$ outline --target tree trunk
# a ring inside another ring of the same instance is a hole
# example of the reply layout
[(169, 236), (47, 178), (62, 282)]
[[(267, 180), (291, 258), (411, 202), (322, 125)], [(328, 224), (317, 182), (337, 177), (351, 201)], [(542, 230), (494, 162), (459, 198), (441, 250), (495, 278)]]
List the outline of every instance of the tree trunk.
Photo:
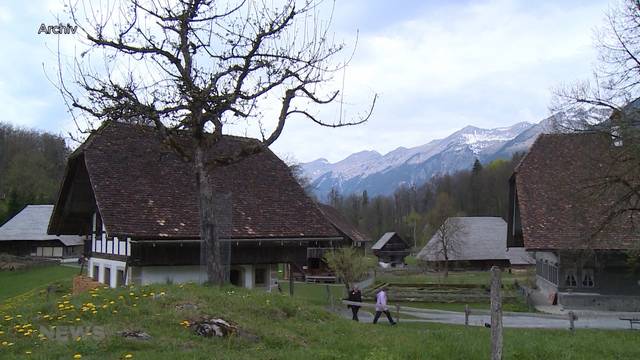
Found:
[(444, 278), (447, 278), (448, 276), (448, 274), (449, 260), (447, 255), (445, 251), (444, 258), (445, 256), (444, 265)]
[(221, 249), (218, 237), (217, 220), (215, 210), (215, 202), (214, 193), (209, 181), (205, 160), (205, 150), (202, 145), (198, 145), (195, 151), (194, 162), (196, 172), (199, 201), (200, 231), (200, 235), (202, 242), (201, 253), (201, 259), (205, 262), (207, 278), (207, 283), (213, 285), (223, 285), (225, 278), (221, 258)]

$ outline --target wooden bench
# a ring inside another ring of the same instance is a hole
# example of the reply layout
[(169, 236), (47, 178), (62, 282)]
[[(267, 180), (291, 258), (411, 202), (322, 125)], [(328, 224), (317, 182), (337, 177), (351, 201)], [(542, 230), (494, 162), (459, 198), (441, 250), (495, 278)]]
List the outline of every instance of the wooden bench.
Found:
[(640, 324), (640, 318), (620, 318), (620, 320), (627, 321), (629, 321), (630, 325), (630, 328), (633, 329), (633, 324)]

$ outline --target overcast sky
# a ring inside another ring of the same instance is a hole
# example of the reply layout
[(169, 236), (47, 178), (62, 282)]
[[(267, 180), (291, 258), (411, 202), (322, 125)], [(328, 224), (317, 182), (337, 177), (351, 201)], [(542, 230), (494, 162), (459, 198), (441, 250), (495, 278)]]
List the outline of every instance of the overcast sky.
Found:
[[(537, 122), (548, 116), (551, 90), (558, 85), (588, 78), (596, 60), (592, 44), (594, 28), (603, 24), (604, 13), (611, 4), (605, 1), (489, 1), (337, 0), (333, 26), (337, 39), (352, 45), (359, 31), (359, 40), (355, 57), (346, 70), (344, 92), (350, 111), (365, 110), (374, 93), (379, 99), (373, 115), (368, 123), (352, 128), (326, 129), (299, 118), (288, 123), (281, 137), (274, 146), (276, 152), (304, 162), (323, 157), (333, 162), (360, 150), (375, 150), (384, 153), (401, 146), (408, 147), (420, 145), (468, 125), (488, 128), (506, 126), (522, 121)], [(57, 36), (36, 34), (41, 23), (54, 24), (56, 15), (64, 16), (58, 0), (6, 1), (0, 3), (0, 33), (2, 48), (0, 58), (0, 121), (62, 134), (74, 128), (61, 97), (46, 76), (55, 77)], [(339, 113), (337, 105), (321, 111), (329, 122)], [(73, 36), (63, 35), (65, 44), (73, 43)]]

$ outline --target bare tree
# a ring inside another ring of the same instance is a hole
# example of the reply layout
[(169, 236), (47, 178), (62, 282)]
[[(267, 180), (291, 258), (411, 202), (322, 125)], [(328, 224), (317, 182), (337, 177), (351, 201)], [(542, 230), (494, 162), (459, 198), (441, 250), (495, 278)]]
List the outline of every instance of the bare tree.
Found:
[[(68, 4), (71, 18), (86, 40), (87, 49), (73, 60), (70, 80), (65, 77), (64, 57), (60, 56), (59, 88), (77, 123), (84, 121), (120, 121), (153, 126), (166, 144), (174, 150), (185, 160), (193, 163), (199, 197), (201, 239), (206, 243), (207, 274), (209, 283), (220, 284), (224, 281), (214, 204), (215, 200), (209, 178), (210, 170), (237, 162), (270, 146), (281, 135), (287, 120), (293, 117), (305, 118), (321, 126), (338, 127), (363, 123), (371, 114), (376, 97), (368, 111), (354, 121), (326, 121), (311, 110), (309, 106), (330, 103), (338, 98), (338, 90), (322, 91), (335, 72), (344, 68), (345, 63), (334, 62), (344, 45), (332, 43), (329, 31), (330, 19), (321, 19), (319, 2), (312, 0), (285, 0), (278, 4), (248, 0), (222, 2), (211, 0), (145, 0), (115, 1), (97, 4), (92, 1)], [(233, 151), (222, 151), (216, 146), (232, 128), (259, 128), (260, 137)], [(269, 117), (270, 107), (275, 115)]]
[(455, 218), (456, 212), (451, 199), (447, 193), (440, 193), (437, 199), (434, 207), (428, 216), (428, 222), (432, 229), (435, 229), (434, 237), (436, 241), (427, 245), (429, 253), (433, 255), (436, 259), (442, 259), (444, 266), (444, 277), (448, 277), (449, 263), (451, 257), (460, 253), (461, 249), (461, 237), (464, 232), (464, 225)]
[[(624, 0), (607, 13), (605, 25), (596, 30), (596, 45), (599, 55), (599, 61), (591, 81), (584, 81), (556, 89), (550, 110), (560, 112), (571, 118), (572, 122), (563, 125), (571, 131), (601, 132), (611, 138), (612, 148), (603, 158), (607, 159), (607, 169), (596, 175), (582, 186), (591, 199), (597, 199), (599, 203), (607, 203), (608, 207), (598, 228), (598, 232), (616, 221), (634, 220), (640, 213), (640, 102), (638, 98), (640, 94), (640, 0)], [(604, 121), (602, 114), (607, 114)]]

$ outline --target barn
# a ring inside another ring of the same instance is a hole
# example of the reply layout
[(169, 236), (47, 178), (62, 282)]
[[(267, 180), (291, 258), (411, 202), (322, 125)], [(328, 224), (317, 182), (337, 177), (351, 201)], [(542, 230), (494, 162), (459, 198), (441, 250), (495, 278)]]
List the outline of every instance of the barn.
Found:
[[(454, 223), (458, 233), (451, 234), (453, 239), (448, 246), (449, 269), (478, 269), (485, 270), (495, 266), (506, 268), (523, 268), (532, 267), (535, 263), (532, 257), (522, 248), (516, 248), (508, 249), (506, 245), (507, 231), (507, 224), (501, 217), (454, 217), (446, 219), (446, 223)], [(419, 253), (417, 258), (429, 266), (437, 268), (442, 267), (444, 259), (443, 244), (439, 233), (436, 233)]]
[(640, 311), (640, 275), (631, 267), (628, 255), (637, 250), (640, 243), (640, 237), (631, 212), (609, 219), (607, 214), (611, 214), (611, 207), (621, 195), (615, 187), (608, 186), (604, 189), (598, 185), (607, 177), (615, 176), (621, 171), (632, 174), (639, 168), (620, 168), (619, 158), (630, 144), (625, 144), (602, 132), (582, 132), (576, 133), (540, 135), (516, 169), (510, 181), (510, 191), (508, 233), (508, 246), (525, 248), (528, 252), (533, 253), (536, 261), (536, 281), (538, 289), (550, 299), (565, 307), (628, 311)]
[[(59, 197), (54, 209), (49, 227), (49, 234), (87, 236), (91, 239), (88, 272), (94, 279), (113, 287), (126, 284), (146, 284), (162, 282), (205, 282), (206, 276), (199, 233), (199, 205), (193, 166), (164, 144), (152, 128), (115, 122), (107, 122), (85, 141), (69, 158)], [(297, 183), (286, 164), (266, 148), (236, 163), (211, 170), (210, 175), (219, 208), (214, 209), (218, 214), (223, 264), (230, 283), (249, 288), (271, 288), (279, 264), (305, 263), (309, 247), (329, 247), (341, 244), (344, 239)], [(233, 151), (254, 139), (226, 136), (211, 151)]]
[(47, 235), (47, 229), (51, 214), (53, 210), (53, 205), (27, 205), (26, 207), (0, 227), (0, 253), (4, 253), (17, 256), (27, 256), (40, 257), (60, 260), (66, 262), (71, 262), (76, 261), (83, 255), (84, 247), (84, 237), (75, 235)]
[(405, 257), (409, 255), (410, 251), (409, 252), (410, 247), (400, 235), (395, 232), (387, 232), (381, 236), (381, 237), (371, 248), (373, 253), (378, 259), (381, 266), (400, 267), (405, 265)]

